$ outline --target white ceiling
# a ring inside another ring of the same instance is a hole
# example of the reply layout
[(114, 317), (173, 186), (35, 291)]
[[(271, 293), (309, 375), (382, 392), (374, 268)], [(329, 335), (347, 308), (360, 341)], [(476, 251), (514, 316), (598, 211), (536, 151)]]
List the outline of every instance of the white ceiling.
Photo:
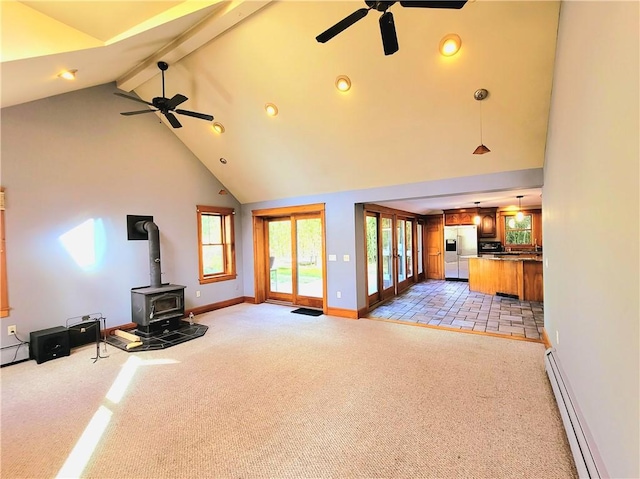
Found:
[[(365, 4), (361, 1), (334, 2), (312, 1), (25, 1), (1, 0), (1, 102), (2, 108), (109, 82), (148, 101), (162, 93), (157, 61), (164, 60), (171, 66), (165, 75), (167, 97), (180, 92), (190, 99), (179, 108), (213, 114), (227, 129), (223, 135), (214, 134), (206, 121), (179, 115), (183, 128), (171, 129), (241, 203), (543, 167), (559, 7), (559, 1), (470, 1), (460, 10), (404, 8), (398, 3), (392, 6), (400, 47), (396, 55), (383, 56), (376, 11), (323, 45), (315, 42), (315, 36)], [(480, 183), (473, 195), (396, 201), (399, 209), (423, 213), (454, 207), (514, 205), (517, 194), (524, 194), (523, 205), (541, 205), (540, 189), (486, 193)], [(462, 37), (463, 47), (457, 56), (445, 59), (436, 52), (441, 37), (453, 31)], [(349, 74), (354, 86), (348, 94), (338, 93), (333, 84), (339, 74)], [(482, 157), (471, 154), (480, 141), (480, 107), (482, 111), (483, 141), (492, 151)], [(266, 102), (276, 102), (281, 113), (275, 118), (266, 117), (263, 108)], [(77, 79), (70, 83), (56, 77), (65, 68), (78, 70)], [(124, 111), (140, 109), (142, 105), (114, 96)], [(480, 103), (472, 98), (477, 88), (488, 88), (490, 97)], [(137, 117), (122, 117), (122, 121), (135, 125)]]
[[(447, 209), (496, 207), (505, 210), (514, 210), (520, 207), (525, 208), (539, 208), (542, 204), (542, 193), (540, 188), (527, 188), (507, 191), (481, 191), (472, 194), (439, 196), (396, 200), (375, 203), (388, 207), (420, 214), (438, 214)], [(521, 194), (522, 198), (518, 198)]]

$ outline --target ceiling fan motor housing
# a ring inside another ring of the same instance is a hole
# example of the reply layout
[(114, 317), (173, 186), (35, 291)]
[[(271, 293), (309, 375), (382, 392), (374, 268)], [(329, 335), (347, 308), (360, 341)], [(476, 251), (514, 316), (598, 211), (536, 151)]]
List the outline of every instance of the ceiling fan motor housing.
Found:
[(365, 0), (365, 2), (369, 7), (377, 10), (382, 12), (385, 11), (391, 6), (397, 2), (395, 1), (375, 1)]
[(167, 98), (163, 97), (154, 97), (152, 100), (153, 106), (154, 106), (159, 110), (164, 113), (165, 113), (169, 110), (166, 104), (168, 100)]

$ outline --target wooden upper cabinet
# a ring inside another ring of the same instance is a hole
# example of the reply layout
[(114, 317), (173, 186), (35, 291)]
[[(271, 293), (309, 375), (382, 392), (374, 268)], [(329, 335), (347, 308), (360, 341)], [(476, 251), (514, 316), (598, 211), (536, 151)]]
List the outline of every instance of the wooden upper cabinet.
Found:
[(481, 238), (492, 238), (496, 237), (497, 233), (496, 222), (496, 216), (497, 208), (482, 208), (479, 211), (480, 223), (478, 227), (478, 236)]
[(457, 213), (445, 213), (445, 226), (455, 226), (460, 224), (460, 215)]
[(457, 210), (444, 210), (445, 222), (445, 226), (470, 225), (474, 224), (473, 220), (475, 215), (475, 210), (470, 210), (461, 209)]
[(460, 213), (460, 224), (463, 225), (472, 225), (474, 224), (474, 220), (475, 212), (474, 213), (468, 212), (464, 212)]

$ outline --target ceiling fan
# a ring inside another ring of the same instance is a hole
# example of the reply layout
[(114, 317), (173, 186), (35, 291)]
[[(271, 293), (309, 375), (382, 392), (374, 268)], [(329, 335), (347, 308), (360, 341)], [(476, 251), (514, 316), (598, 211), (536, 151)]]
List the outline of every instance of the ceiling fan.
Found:
[(122, 112), (121, 115), (129, 116), (159, 111), (165, 116), (173, 128), (181, 128), (182, 126), (174, 114), (175, 113), (205, 120), (212, 121), (214, 116), (210, 115), (186, 110), (176, 109), (176, 107), (189, 99), (181, 94), (176, 94), (170, 99), (165, 97), (165, 93), (164, 72), (168, 69), (169, 65), (166, 62), (160, 61), (156, 64), (162, 73), (162, 96), (153, 98), (151, 103), (139, 98), (128, 95), (118, 92), (114, 92), (114, 94), (125, 98), (149, 105), (155, 108), (136, 111)]
[[(371, 9), (375, 9), (381, 12), (383, 12), (379, 20), (383, 46), (385, 55), (390, 55), (398, 51), (399, 48), (393, 16), (387, 9), (397, 2), (395, 1), (374, 1), (364, 0), (368, 8), (362, 8), (357, 10), (316, 37), (316, 40), (321, 43), (325, 43), (352, 25), (366, 16)], [(459, 9), (463, 7), (467, 0), (433, 0), (429, 1), (400, 1), (401, 7)]]

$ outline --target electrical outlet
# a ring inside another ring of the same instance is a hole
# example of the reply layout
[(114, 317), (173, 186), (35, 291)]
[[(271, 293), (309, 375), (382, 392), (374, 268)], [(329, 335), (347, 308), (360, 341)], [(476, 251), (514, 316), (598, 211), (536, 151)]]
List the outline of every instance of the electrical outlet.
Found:
[(8, 335), (15, 335), (17, 331), (17, 326), (15, 325), (10, 325), (12, 326), (8, 326)]
[(196, 291), (196, 297), (200, 297), (201, 294), (200, 291)]
[(341, 293), (342, 292), (338, 291), (336, 293), (337, 298), (341, 298)]

